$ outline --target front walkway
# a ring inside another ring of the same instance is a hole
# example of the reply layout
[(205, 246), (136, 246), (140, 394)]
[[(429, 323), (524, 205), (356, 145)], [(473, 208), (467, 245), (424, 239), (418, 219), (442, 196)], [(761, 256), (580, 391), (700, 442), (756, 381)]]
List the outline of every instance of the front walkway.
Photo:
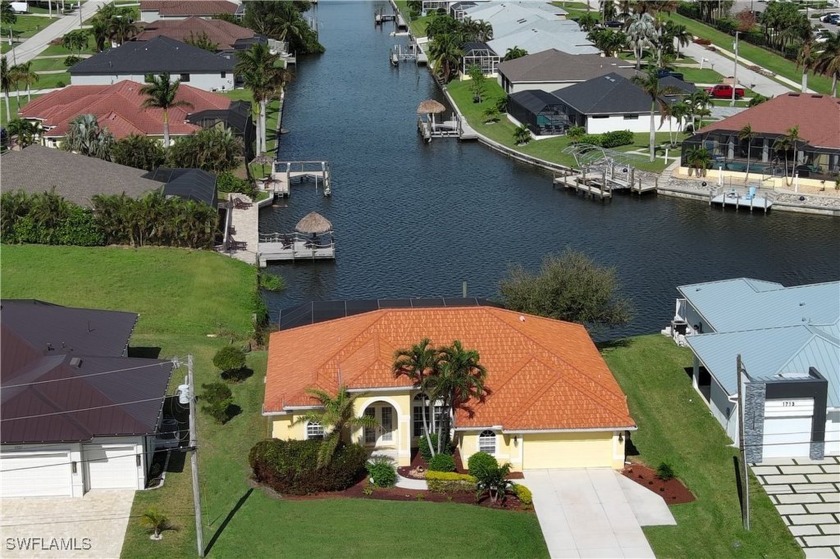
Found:
[(750, 467), (798, 543), (803, 549), (807, 558), (840, 558), (840, 457), (833, 456), (821, 461), (813, 461), (805, 459), (777, 459)]
[(676, 524), (662, 498), (610, 469), (550, 469), (525, 471), (524, 484), (532, 491), (535, 510), (552, 559), (595, 557), (624, 558), (654, 558), (654, 554), (641, 529), (641, 525)]
[(114, 558), (120, 555), (130, 516), (135, 490), (95, 490), (87, 493), (81, 498), (63, 497), (11, 498), (0, 501), (0, 537), (3, 543), (2, 558), (24, 557), (83, 558)]

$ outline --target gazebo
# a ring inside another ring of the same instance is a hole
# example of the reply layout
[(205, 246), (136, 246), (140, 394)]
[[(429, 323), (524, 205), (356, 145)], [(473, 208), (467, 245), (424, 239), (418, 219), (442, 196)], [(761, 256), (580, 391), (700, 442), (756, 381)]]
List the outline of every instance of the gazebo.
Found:
[(308, 235), (305, 242), (307, 248), (318, 248), (332, 246), (333, 242), (332, 229), (332, 225), (330, 221), (318, 213), (313, 211), (302, 218), (295, 227), (296, 232)]
[(418, 107), (417, 114), (424, 115), (431, 119), (432, 126), (434, 129), (435, 119), (434, 114), (440, 114), (446, 111), (446, 107), (439, 102), (433, 99), (428, 99), (421, 102)]

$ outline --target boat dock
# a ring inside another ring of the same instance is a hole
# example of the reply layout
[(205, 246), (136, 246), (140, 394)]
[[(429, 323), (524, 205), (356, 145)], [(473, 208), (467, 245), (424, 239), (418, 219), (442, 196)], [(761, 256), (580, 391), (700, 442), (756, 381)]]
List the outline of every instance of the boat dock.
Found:
[(324, 196), (331, 196), (331, 175), (329, 161), (274, 161), (269, 180), (262, 184), (263, 188), (273, 193), (273, 197), (286, 197), (290, 196), (292, 184), (296, 184), (306, 181), (314, 180), (316, 190), (321, 186)]
[(389, 60), (392, 65), (396, 67), (402, 62), (414, 62), (419, 65), (424, 65), (428, 63), (428, 57), (417, 44), (411, 43), (407, 45), (397, 44), (392, 47), (389, 54)]
[(397, 17), (397, 13), (386, 14), (380, 11), (375, 14), (374, 22), (375, 26), (381, 25), (385, 22), (392, 21), (396, 21)]
[(650, 192), (656, 192), (658, 185), (658, 178), (654, 179), (654, 183), (644, 183), (641, 177), (634, 177), (631, 169), (627, 178), (614, 175), (612, 168), (610, 174), (605, 168), (599, 173), (585, 170), (581, 172), (569, 171), (553, 178), (553, 187), (561, 186), (602, 201), (611, 200), (614, 191), (627, 191), (641, 195)]
[(258, 254), (259, 267), (264, 267), (270, 262), (279, 261), (316, 260), (335, 259), (335, 241), (331, 234), (327, 236), (316, 237), (296, 232), (287, 234), (276, 233), (259, 235)]
[(750, 187), (743, 191), (735, 188), (731, 188), (725, 191), (721, 191), (718, 189), (711, 189), (709, 199), (709, 205), (720, 205), (724, 210), (727, 206), (734, 207), (737, 211), (740, 209), (748, 209), (751, 213), (754, 208), (761, 210), (765, 213), (772, 207), (773, 202), (764, 197), (756, 195), (757, 187)]

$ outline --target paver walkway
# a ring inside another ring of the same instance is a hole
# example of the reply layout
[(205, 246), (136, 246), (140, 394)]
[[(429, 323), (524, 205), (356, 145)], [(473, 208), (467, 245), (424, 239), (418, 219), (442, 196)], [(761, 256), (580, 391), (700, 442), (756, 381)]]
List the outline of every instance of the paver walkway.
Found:
[(778, 459), (751, 466), (752, 470), (776, 507), (779, 513), (798, 543), (803, 549), (807, 558), (821, 558), (840, 559), (840, 457), (830, 457), (821, 461), (813, 461), (805, 459)]
[(231, 216), (231, 227), (229, 249), (226, 254), (252, 265), (257, 265), (257, 257), (259, 250), (259, 206), (246, 195), (237, 193), (228, 195), (230, 200), (239, 199), (240, 203), (234, 204)]
[(66, 497), (50, 497), (3, 499), (0, 503), (0, 539), (2, 543), (2, 558), (17, 558), (48, 557), (55, 558), (116, 558), (120, 555), (135, 493), (133, 490), (93, 490), (80, 498)]
[[(631, 489), (624, 490), (620, 474), (610, 469), (526, 470), (524, 484), (532, 491), (535, 510), (552, 559), (594, 557), (627, 558), (653, 558), (654, 554), (641, 528), (639, 519), (629, 501), (637, 499), (636, 509), (648, 511), (643, 516), (646, 523), (675, 523), (666, 505), (660, 496), (641, 488), (645, 493), (639, 493)], [(654, 503), (656, 499), (662, 504), (660, 509)]]

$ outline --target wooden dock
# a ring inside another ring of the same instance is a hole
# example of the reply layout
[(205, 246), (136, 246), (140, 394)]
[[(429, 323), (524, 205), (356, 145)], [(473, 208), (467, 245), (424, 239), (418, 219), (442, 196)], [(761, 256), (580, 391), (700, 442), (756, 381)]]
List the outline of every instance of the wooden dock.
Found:
[(290, 196), (292, 184), (298, 184), (304, 181), (314, 181), (316, 190), (322, 187), (324, 196), (331, 196), (331, 175), (329, 161), (275, 161), (269, 181), (264, 185), (266, 189), (272, 192), (275, 197), (286, 197)]
[(258, 257), (259, 267), (265, 267), (269, 262), (278, 261), (318, 260), (335, 259), (335, 241), (331, 234), (326, 238), (313, 239), (305, 234), (297, 233), (283, 234), (275, 233), (273, 234), (259, 234)]
[(381, 25), (385, 22), (392, 21), (396, 21), (397, 14), (393, 13), (389, 14), (386, 14), (382, 12), (377, 12), (375, 15), (374, 22), (375, 26)]
[(717, 189), (710, 190), (709, 205), (720, 205), (724, 210), (727, 206), (734, 207), (737, 211), (740, 209), (747, 209), (751, 212), (755, 209), (762, 210), (765, 214), (771, 208), (773, 203), (765, 197), (755, 195), (755, 190), (742, 192), (733, 188), (724, 192), (717, 193)]
[(553, 187), (561, 186), (567, 189), (571, 189), (589, 196), (604, 201), (612, 198), (613, 193), (625, 191), (641, 195), (650, 192), (656, 192), (658, 188), (658, 178), (654, 178), (654, 183), (644, 183), (641, 177), (634, 177), (631, 171), (626, 179), (622, 175), (616, 176), (613, 172), (608, 173), (605, 168), (599, 172), (591, 171), (575, 172), (571, 171), (555, 176), (553, 180)]

